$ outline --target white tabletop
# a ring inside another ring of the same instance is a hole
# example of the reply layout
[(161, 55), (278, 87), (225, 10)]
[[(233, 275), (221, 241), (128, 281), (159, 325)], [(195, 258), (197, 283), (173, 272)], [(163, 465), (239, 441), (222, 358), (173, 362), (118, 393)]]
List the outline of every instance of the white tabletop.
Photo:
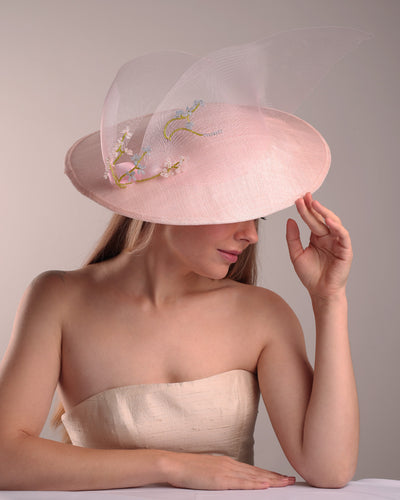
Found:
[(249, 490), (221, 491), (207, 491), (180, 489), (170, 487), (154, 486), (139, 488), (95, 491), (73, 492), (51, 492), (19, 491), (0, 491), (0, 500), (121, 500), (125, 499), (142, 500), (154, 499), (169, 500), (218, 500), (222, 499), (237, 500), (256, 500), (260, 499), (277, 500), (304, 500), (312, 498), (320, 500), (328, 499), (349, 500), (367, 500), (371, 499), (388, 500), (400, 500), (400, 481), (381, 479), (364, 479), (350, 482), (347, 486), (341, 489), (325, 489), (313, 488), (301, 482), (288, 487), (254, 491)]

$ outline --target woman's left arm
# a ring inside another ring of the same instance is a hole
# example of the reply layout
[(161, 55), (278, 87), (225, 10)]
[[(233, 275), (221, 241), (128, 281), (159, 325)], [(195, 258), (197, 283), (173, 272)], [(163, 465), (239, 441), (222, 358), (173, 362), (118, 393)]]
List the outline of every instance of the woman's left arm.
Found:
[[(353, 477), (357, 463), (359, 436), (359, 413), (357, 393), (350, 351), (347, 320), (347, 301), (345, 288), (352, 260), (351, 238), (337, 216), (314, 199), (309, 193), (295, 202), (302, 218), (311, 230), (310, 245), (303, 250), (297, 224), (290, 218), (287, 223), (287, 240), (290, 257), (296, 272), (310, 295), (315, 316), (316, 332), (316, 344), (314, 376), (304, 360), (305, 352), (301, 329), (293, 312), (286, 311), (285, 334), (260, 357), (259, 364), (261, 378), (260, 384), (270, 395), (272, 386), (265, 380), (269, 371), (266, 362), (275, 363), (277, 356), (285, 366), (284, 380), (293, 386), (292, 401), (278, 404), (272, 413), (285, 411), (287, 424), (293, 423), (291, 431), (278, 424), (281, 436), (281, 444), (287, 442), (288, 457), (293, 457), (292, 464), (309, 483), (318, 487), (342, 487)], [(294, 346), (288, 348), (290, 336)]]

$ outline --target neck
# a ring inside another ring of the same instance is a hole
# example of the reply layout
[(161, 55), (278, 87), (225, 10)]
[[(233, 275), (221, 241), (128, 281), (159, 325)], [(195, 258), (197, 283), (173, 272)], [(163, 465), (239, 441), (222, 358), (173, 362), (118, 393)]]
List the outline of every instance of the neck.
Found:
[(156, 241), (152, 241), (148, 247), (137, 254), (127, 251), (123, 252), (118, 259), (119, 263), (118, 275), (120, 284), (127, 290), (136, 295), (140, 295), (143, 299), (154, 307), (161, 307), (165, 305), (172, 305), (188, 294), (199, 292), (210, 289), (214, 280), (199, 275), (183, 265), (165, 246)]

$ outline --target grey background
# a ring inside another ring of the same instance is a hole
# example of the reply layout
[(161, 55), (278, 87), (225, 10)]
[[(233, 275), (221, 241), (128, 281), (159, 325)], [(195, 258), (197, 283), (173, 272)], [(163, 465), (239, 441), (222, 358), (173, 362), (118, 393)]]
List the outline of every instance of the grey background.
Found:
[[(34, 276), (46, 269), (73, 269), (81, 264), (100, 235), (109, 217), (108, 211), (79, 195), (62, 172), (65, 151), (77, 138), (98, 129), (103, 98), (118, 68), (134, 56), (162, 48), (179, 49), (201, 55), (227, 45), (247, 42), (284, 30), (309, 26), (337, 25), (359, 28), (376, 36), (339, 63), (297, 113), (322, 132), (332, 149), (333, 161), (331, 171), (316, 197), (340, 216), (352, 236), (355, 257), (348, 287), (351, 343), (361, 408), (361, 440), (359, 464), (355, 478), (372, 477), (400, 479), (399, 423), (400, 419), (398, 353), (400, 345), (398, 324), (399, 296), (399, 234), (397, 193), (400, 179), (398, 159), (399, 125), (399, 38), (400, 2), (396, 0), (79, 0), (1, 0), (0, 5), (0, 93), (1, 189), (0, 193), (1, 231), (0, 257), (2, 265), (0, 293), (1, 307), (0, 356), (5, 352), (17, 306), (22, 293)], [(305, 334), (309, 356), (313, 360), (315, 334), (310, 300), (290, 265), (285, 240), (285, 223), (288, 216), (300, 221), (294, 207), (271, 217), (262, 223), (260, 253), (262, 269), (260, 283), (282, 295), (299, 316)], [(265, 410), (261, 408), (256, 430), (256, 464), (284, 473), (292, 472), (272, 431)], [(43, 436), (55, 436), (46, 424)], [(303, 225), (302, 235), (305, 243), (309, 237)]]

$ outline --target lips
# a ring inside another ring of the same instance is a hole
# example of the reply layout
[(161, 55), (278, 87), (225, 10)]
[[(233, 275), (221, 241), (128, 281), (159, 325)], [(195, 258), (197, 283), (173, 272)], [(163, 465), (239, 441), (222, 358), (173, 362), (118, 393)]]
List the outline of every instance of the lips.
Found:
[(225, 260), (231, 263), (235, 263), (238, 259), (238, 255), (239, 256), (241, 252), (240, 251), (230, 250), (224, 250), (218, 249), (218, 251), (222, 256)]

